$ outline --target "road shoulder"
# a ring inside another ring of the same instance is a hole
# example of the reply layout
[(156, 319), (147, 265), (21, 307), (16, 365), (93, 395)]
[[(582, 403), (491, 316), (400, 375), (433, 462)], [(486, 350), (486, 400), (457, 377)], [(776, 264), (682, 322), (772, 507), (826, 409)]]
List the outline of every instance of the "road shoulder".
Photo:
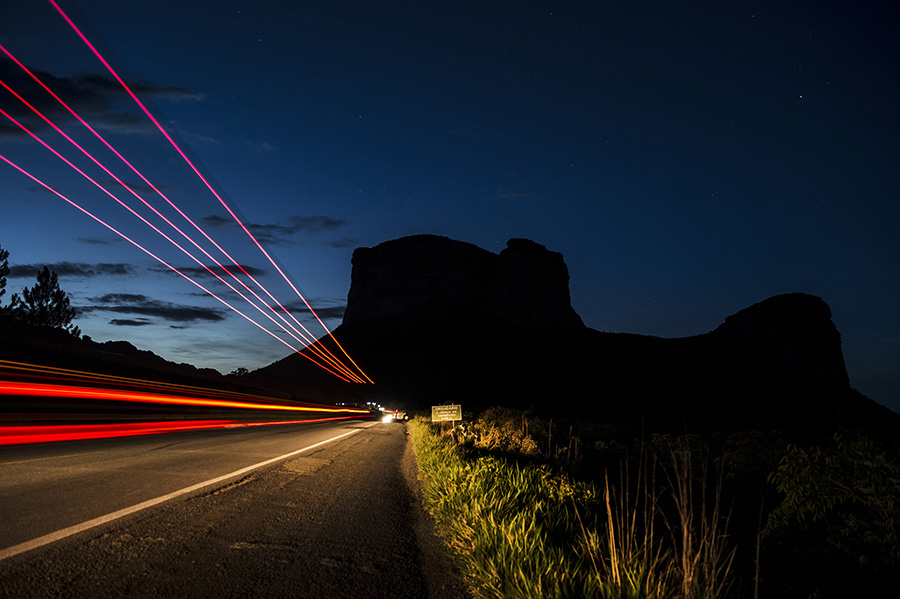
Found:
[(405, 479), (416, 500), (417, 506), (413, 511), (414, 515), (413, 526), (421, 553), (422, 567), (425, 575), (429, 599), (465, 599), (469, 596), (459, 571), (453, 561), (450, 550), (437, 533), (434, 519), (425, 508), (421, 482), (412, 442), (407, 432), (407, 440), (401, 462), (401, 468)]

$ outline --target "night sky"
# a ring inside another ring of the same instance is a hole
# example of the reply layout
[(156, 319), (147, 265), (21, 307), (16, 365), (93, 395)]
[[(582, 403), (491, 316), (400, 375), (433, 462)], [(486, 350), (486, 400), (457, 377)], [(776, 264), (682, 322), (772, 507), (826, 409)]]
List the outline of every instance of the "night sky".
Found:
[[(60, 4), (173, 134), (331, 326), (339, 325), (349, 287), (352, 249), (420, 232), (443, 235), (499, 252), (510, 237), (527, 237), (563, 254), (569, 267), (572, 304), (587, 325), (597, 330), (677, 337), (709, 332), (734, 312), (776, 294), (799, 291), (820, 296), (832, 307), (853, 387), (900, 412), (900, 85), (897, 8), (891, 2), (551, 2), (529, 1), (379, 2), (86, 0)], [(290, 353), (288, 349), (6, 164), (0, 164), (0, 245), (11, 253), (8, 296), (32, 284), (37, 265), (50, 264), (82, 315), (75, 323), (96, 341), (124, 339), (172, 360), (228, 371), (263, 366)], [(0, 3), (0, 43), (36, 73), (284, 302), (298, 302), (270, 265), (47, 1), (9, 0)], [(0, 115), (0, 152), (178, 267), (198, 268)], [(0, 77), (110, 165), (110, 154), (5, 56), (0, 56)], [(1, 88), (0, 106), (105, 184), (111, 180)], [(129, 184), (140, 181), (118, 165), (113, 170)]]

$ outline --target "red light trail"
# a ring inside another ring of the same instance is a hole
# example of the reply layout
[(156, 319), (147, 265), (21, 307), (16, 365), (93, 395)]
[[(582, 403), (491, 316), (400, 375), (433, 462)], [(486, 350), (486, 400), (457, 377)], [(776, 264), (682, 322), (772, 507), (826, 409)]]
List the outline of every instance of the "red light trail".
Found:
[(164, 421), (154, 422), (104, 424), (0, 427), (0, 446), (9, 445), (109, 438), (209, 429), (298, 424), (304, 424), (357, 418), (353, 416), (270, 422), (255, 422), (243, 423), (231, 420)]
[[(0, 376), (8, 378), (51, 380), (77, 384), (82, 381), (87, 381), (93, 384), (102, 384), (117, 385), (116, 391), (121, 391), (123, 387), (137, 389), (141, 392), (149, 390), (192, 395), (207, 399), (231, 401), (234, 405), (225, 406), (218, 404), (214, 407), (231, 407), (251, 409), (260, 409), (254, 406), (260, 402), (278, 409), (291, 409), (300, 406), (311, 411), (329, 411), (364, 414), (369, 411), (361, 408), (336, 408), (319, 404), (297, 402), (285, 404), (279, 399), (260, 395), (163, 382), (61, 368), (4, 360), (0, 360)], [(13, 385), (13, 381), (0, 381), (0, 385)], [(17, 393), (4, 393), (0, 388), (0, 395), (14, 395)]]
[[(190, 236), (172, 222), (37, 109), (4, 82), (0, 84), (85, 155), (96, 165), (195, 247), (252, 295), (260, 305), (251, 300), (187, 250), (151, 223), (111, 192), (80, 169), (10, 115), (1, 109), (1, 113), (57, 157), (207, 271), (288, 335), (302, 345), (308, 352), (297, 349), (221, 298), (141, 245), (4, 156), (0, 158), (9, 165), (190, 282), (295, 352), (299, 353), (325, 370), (347, 382), (368, 383), (373, 382), (348, 354), (300, 292), (283, 271), (166, 130), (54, 0), (48, 1), (140, 108), (267, 259), (300, 299), (356, 370), (355, 372), (329, 350), (257, 280), (168, 197), (66, 103), (2, 45), (0, 50), (58, 102), (137, 175), (146, 184), (220, 252), (273, 302), (274, 306), (265, 301), (232, 271), (217, 260)], [(274, 307), (276, 306), (298, 326), (293, 325)], [(263, 308), (267, 309), (282, 322), (275, 321)]]
[[(73, 400), (75, 409), (85, 405), (79, 401), (104, 401), (204, 408), (216, 412), (222, 410), (247, 411), (248, 417), (242, 421), (221, 419), (107, 423), (0, 426), (0, 446), (16, 444), (129, 436), (214, 428), (229, 428), (309, 423), (358, 418), (370, 414), (366, 409), (297, 402), (287, 403), (280, 399), (251, 394), (160, 382), (10, 361), (0, 360), (0, 373), (6, 380), (0, 380), (0, 397), (17, 398), (35, 398)], [(311, 418), (272, 421), (259, 413), (285, 413), (307, 413)], [(19, 417), (41, 413), (25, 410)], [(32, 403), (30, 409), (40, 408), (42, 404)], [(121, 418), (133, 418), (122, 413)], [(78, 417), (92, 417), (86, 414)]]
[(214, 390), (207, 388), (188, 385), (164, 382), (91, 372), (4, 360), (0, 360), (0, 376), (11, 377), (16, 377), (20, 379), (39, 378), (43, 380), (50, 380), (70, 382), (89, 381), (94, 383), (112, 384), (142, 389), (164, 390), (169, 392), (199, 394), (207, 397), (232, 398), (232, 399), (274, 401), (273, 398), (260, 395), (221, 390)]

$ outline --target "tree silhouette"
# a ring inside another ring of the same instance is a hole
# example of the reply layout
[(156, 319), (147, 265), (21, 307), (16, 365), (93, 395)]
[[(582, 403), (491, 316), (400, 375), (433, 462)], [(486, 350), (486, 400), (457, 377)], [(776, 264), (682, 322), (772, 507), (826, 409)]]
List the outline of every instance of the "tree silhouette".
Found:
[(76, 310), (70, 306), (70, 302), (66, 293), (59, 287), (57, 274), (45, 266), (38, 275), (36, 284), (31, 288), (24, 287), (21, 300), (14, 294), (12, 301), (11, 308), (15, 317), (22, 321), (36, 326), (58, 328), (68, 331), (77, 337), (81, 334), (79, 328), (71, 324), (76, 315)]
[[(7, 277), (10, 271), (8, 264), (8, 260), (9, 252), (0, 246), (0, 297), (1, 299), (6, 292), (5, 288), (7, 283)], [(4, 308), (0, 304), (0, 315), (4, 314), (5, 312)]]

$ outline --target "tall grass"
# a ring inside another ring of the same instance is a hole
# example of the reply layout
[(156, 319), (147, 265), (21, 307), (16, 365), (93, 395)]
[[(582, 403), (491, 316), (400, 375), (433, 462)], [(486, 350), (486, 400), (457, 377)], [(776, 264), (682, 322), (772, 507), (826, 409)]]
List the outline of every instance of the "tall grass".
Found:
[[(422, 419), (410, 423), (427, 505), (458, 562), (473, 597), (509, 598), (592, 597), (608, 599), (705, 598), (725, 597), (731, 562), (717, 502), (709, 512), (694, 505), (689, 489), (694, 487), (693, 472), (683, 467), (670, 470), (667, 489), (657, 490), (655, 464), (643, 459), (633, 480), (624, 466), (615, 485), (607, 474), (600, 485), (574, 481), (544, 465), (521, 465), (518, 461), (467, 449), (458, 434), (442, 436), (437, 429)], [(674, 498), (675, 525), (664, 517), (663, 499)]]
[(621, 472), (618, 486), (611, 486), (608, 474), (604, 476), (605, 537), (598, 536), (600, 543), (596, 550), (604, 567), (598, 573), (598, 582), (602, 597), (629, 599), (647, 598), (652, 599), (670, 597), (676, 585), (677, 575), (672, 550), (666, 547), (665, 538), (656, 531), (659, 518), (659, 497), (655, 485), (655, 478), (646, 469), (646, 464), (643, 459), (639, 463), (639, 471), (633, 488), (627, 466)]
[[(677, 518), (671, 528), (676, 548), (680, 561), (681, 596), (685, 599), (714, 599), (725, 595), (730, 585), (730, 574), (735, 552), (734, 548), (729, 546), (727, 531), (730, 514), (723, 514), (721, 503), (721, 487), (723, 479), (720, 473), (716, 487), (707, 500), (708, 473), (705, 466), (701, 466), (698, 490), (695, 481), (693, 460), (695, 453), (687, 439), (682, 438), (673, 442), (670, 448), (670, 468), (666, 471), (673, 497)], [(699, 491), (700, 499), (696, 498), (695, 491)]]

